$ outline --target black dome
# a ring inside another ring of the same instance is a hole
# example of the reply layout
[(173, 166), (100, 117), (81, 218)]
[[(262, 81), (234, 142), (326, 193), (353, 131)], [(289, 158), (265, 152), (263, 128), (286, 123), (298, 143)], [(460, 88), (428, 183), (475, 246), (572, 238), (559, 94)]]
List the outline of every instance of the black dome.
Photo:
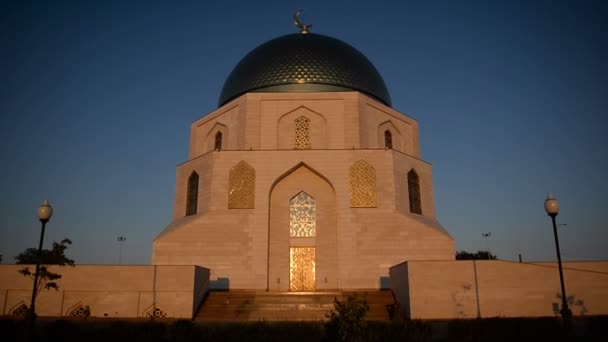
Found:
[(360, 52), (346, 43), (337, 39), (323, 35), (308, 33), (304, 34), (300, 33), (282, 36), (269, 41), (259, 46), (247, 54), (232, 71), (224, 84), (219, 100), (219, 107), (233, 99), (247, 92), (288, 92), (359, 91), (375, 98), (387, 105), (391, 105), (390, 95), (382, 78), (371, 62)]

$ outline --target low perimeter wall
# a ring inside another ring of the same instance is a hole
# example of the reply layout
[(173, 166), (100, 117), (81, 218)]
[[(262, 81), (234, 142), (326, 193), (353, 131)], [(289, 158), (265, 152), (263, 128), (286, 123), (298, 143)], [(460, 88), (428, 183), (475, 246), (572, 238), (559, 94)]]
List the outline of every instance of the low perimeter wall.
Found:
[[(156, 266), (152, 265), (130, 266), (81, 265), (73, 267), (49, 266), (49, 271), (61, 274), (62, 278), (57, 281), (59, 290), (42, 290), (36, 299), (36, 311), (39, 316), (67, 316), (82, 315), (87, 309), (92, 317), (123, 317), (127, 318), (146, 317), (152, 315), (180, 318), (192, 318), (198, 306), (206, 293), (209, 280), (209, 270), (198, 266)], [(27, 267), (33, 272), (36, 265), (0, 265), (0, 315), (15, 315), (30, 305), (33, 279), (19, 274), (17, 270)]]
[[(418, 319), (438, 319), (500, 317), (534, 317), (559, 315), (561, 304), (561, 291), (557, 263), (521, 263), (493, 260), (478, 260), (474, 261), (413, 261), (405, 262), (390, 268), (391, 287), (395, 293), (403, 312), (407, 318)], [(570, 307), (574, 315), (608, 315), (608, 261), (591, 261), (589, 262), (563, 262), (565, 287)]]

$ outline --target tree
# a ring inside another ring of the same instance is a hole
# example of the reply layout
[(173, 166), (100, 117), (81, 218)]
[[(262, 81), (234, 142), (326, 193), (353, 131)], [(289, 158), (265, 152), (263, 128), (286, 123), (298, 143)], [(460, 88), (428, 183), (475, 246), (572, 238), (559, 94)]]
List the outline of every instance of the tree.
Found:
[(456, 254), (456, 260), (496, 260), (497, 258), (496, 256), (492, 254), (488, 251), (482, 251), (480, 250), (475, 253), (471, 253), (466, 251), (458, 251)]
[[(58, 290), (59, 286), (57, 285), (56, 281), (61, 278), (60, 274), (51, 272), (48, 270), (47, 265), (70, 266), (74, 266), (74, 260), (70, 259), (65, 256), (65, 251), (72, 242), (67, 238), (58, 243), (53, 241), (53, 246), (51, 250), (42, 249), (40, 256), (40, 260), (38, 254), (38, 249), (34, 248), (29, 248), (15, 257), (17, 264), (37, 264), (39, 259), (40, 261), (37, 292), (37, 296), (43, 288), (48, 289), (53, 289)], [(35, 275), (35, 272), (30, 271), (29, 267), (25, 267), (17, 271), (21, 274), (34, 279)]]

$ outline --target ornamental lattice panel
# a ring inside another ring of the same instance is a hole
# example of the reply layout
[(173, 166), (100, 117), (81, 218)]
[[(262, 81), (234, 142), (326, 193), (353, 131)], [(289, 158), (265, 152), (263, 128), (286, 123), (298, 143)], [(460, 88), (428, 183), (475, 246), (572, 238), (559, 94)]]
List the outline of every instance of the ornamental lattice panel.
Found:
[(153, 305), (153, 306), (149, 308), (144, 312), (143, 317), (148, 318), (162, 318), (167, 317), (167, 312), (166, 312), (159, 307), (155, 305)]
[(375, 170), (371, 165), (366, 162), (361, 160), (352, 165), (349, 172), (350, 190), (350, 207), (360, 208), (373, 207), (377, 207), (376, 192), (376, 175)]
[(300, 193), (290, 200), (290, 237), (316, 237), (316, 207), (315, 200), (307, 194), (301, 191)]
[(69, 317), (82, 318), (86, 318), (90, 317), (91, 313), (91, 309), (88, 305), (82, 306), (84, 305), (77, 305), (77, 306), (71, 309), (68, 314)]
[(233, 209), (250, 209), (254, 208), (255, 194), (255, 170), (250, 165), (243, 161), (241, 161), (230, 170), (229, 179), (229, 185), (228, 208)]
[(311, 149), (310, 132), (310, 120), (305, 117), (300, 117), (295, 120), (295, 149)]

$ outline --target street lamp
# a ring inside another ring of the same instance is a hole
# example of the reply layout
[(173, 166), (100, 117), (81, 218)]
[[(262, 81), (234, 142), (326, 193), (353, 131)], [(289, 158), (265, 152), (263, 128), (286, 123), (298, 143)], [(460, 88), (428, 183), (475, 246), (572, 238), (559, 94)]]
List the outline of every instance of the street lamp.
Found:
[(42, 255), (42, 249), (45, 230), (46, 223), (50, 220), (53, 212), (52, 208), (46, 199), (39, 208), (38, 211), (38, 217), (42, 225), (38, 251), (36, 261), (36, 269), (34, 275), (34, 281), (31, 299), (30, 312), (30, 317), (32, 321), (35, 319), (35, 303), (38, 287), (38, 280), (39, 276), (40, 266)]
[(482, 233), (482, 237), (485, 239), (486, 245), (487, 257), (489, 261), (490, 259), (490, 253), (488, 241), (489, 237), (491, 237), (491, 232), (486, 232), (488, 233)]
[(568, 307), (565, 290), (561, 260), (560, 250), (558, 236), (557, 232), (556, 217), (559, 211), (559, 203), (552, 194), (549, 194), (545, 201), (544, 206), (546, 213), (551, 217), (553, 226), (554, 236), (557, 254), (561, 288), (562, 300), (562, 308), (560, 312), (564, 320), (569, 320), (573, 314)]
[(119, 264), (122, 264), (122, 248), (123, 244), (126, 240), (126, 237), (122, 236), (118, 236), (117, 239), (118, 244), (119, 242)]

